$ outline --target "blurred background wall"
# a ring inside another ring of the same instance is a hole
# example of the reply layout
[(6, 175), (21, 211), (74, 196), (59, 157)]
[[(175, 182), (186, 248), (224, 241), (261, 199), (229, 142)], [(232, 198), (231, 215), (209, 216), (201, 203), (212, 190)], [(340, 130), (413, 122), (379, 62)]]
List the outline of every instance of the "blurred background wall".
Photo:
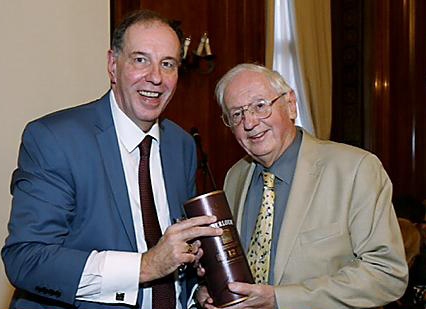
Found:
[[(26, 123), (35, 118), (58, 109), (68, 107), (100, 97), (109, 87), (106, 68), (106, 52), (109, 46), (109, 0), (40, 0), (36, 1), (24, 0), (0, 0), (0, 35), (1, 39), (0, 74), (0, 140), (2, 141), (0, 159), (0, 242), (2, 246), (7, 233), (7, 222), (9, 217), (11, 197), (9, 191), (10, 176), (15, 167), (21, 133)], [(7, 308), (12, 290), (5, 275), (3, 263), (0, 263), (0, 308)]]

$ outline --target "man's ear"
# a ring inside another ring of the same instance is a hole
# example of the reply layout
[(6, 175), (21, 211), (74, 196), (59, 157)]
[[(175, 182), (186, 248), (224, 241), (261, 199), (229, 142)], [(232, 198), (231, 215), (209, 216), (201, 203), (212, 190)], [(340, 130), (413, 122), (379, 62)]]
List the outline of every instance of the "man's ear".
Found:
[(108, 50), (107, 58), (108, 62), (108, 72), (111, 84), (116, 84), (116, 65), (117, 57), (112, 49)]
[(295, 93), (292, 89), (286, 96), (287, 96), (288, 104), (287, 103), (288, 108), (288, 112), (290, 119), (295, 120), (297, 117), (297, 101)]

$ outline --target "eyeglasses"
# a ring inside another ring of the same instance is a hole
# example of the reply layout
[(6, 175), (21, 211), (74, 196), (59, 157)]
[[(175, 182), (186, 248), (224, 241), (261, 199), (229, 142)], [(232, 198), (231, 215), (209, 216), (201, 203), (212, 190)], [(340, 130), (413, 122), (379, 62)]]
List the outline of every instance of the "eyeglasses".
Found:
[(235, 127), (239, 125), (245, 117), (245, 112), (249, 111), (252, 115), (260, 119), (268, 118), (272, 113), (272, 105), (279, 99), (288, 92), (285, 92), (270, 100), (262, 99), (249, 104), (235, 109), (231, 109), (228, 113), (223, 113), (221, 117), (224, 123), (228, 127)]

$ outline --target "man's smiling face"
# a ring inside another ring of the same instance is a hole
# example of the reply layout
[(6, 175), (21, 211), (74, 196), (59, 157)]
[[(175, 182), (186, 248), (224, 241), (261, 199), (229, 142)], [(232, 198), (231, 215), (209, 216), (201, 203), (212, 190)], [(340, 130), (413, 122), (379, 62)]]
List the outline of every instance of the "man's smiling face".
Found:
[[(285, 151), (295, 138), (296, 132), (294, 121), (297, 115), (296, 98), (293, 91), (289, 91), (288, 93), (281, 97), (277, 101), (272, 107), (271, 115), (262, 119), (252, 114), (248, 111), (244, 113), (243, 120), (236, 126), (231, 128), (237, 140), (247, 153), (257, 161), (266, 167), (270, 167)], [(240, 108), (261, 99), (271, 99), (277, 97), (280, 93), (272, 85), (269, 79), (264, 75), (258, 72), (246, 71), (242, 71), (232, 79), (225, 90), (224, 99), (227, 110), (229, 111)]]
[(112, 50), (108, 55), (108, 68), (114, 94), (120, 109), (140, 127), (145, 132), (149, 130), (164, 110), (171, 99), (176, 88), (178, 77), (178, 68), (180, 56), (180, 45), (177, 35), (168, 25), (156, 21), (152, 22), (135, 24), (128, 28), (124, 36), (124, 42), (122, 51), (116, 55)]

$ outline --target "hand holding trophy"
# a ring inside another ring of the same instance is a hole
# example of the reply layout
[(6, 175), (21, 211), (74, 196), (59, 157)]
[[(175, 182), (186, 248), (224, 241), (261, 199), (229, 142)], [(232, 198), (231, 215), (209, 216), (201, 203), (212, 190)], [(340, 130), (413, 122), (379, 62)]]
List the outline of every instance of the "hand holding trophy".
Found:
[(185, 211), (188, 218), (204, 215), (215, 215), (218, 221), (210, 225), (214, 227), (219, 227), (223, 229), (223, 234), (220, 236), (201, 238), (201, 247), (204, 253), (201, 259), (201, 263), (206, 272), (206, 282), (209, 293), (213, 299), (215, 306), (220, 308), (229, 306), (240, 302), (246, 299), (246, 297), (232, 292), (228, 289), (228, 283), (237, 281), (239, 282), (254, 283), (252, 275), (238, 235), (226, 197), (223, 191), (219, 190), (193, 198), (184, 204)]

